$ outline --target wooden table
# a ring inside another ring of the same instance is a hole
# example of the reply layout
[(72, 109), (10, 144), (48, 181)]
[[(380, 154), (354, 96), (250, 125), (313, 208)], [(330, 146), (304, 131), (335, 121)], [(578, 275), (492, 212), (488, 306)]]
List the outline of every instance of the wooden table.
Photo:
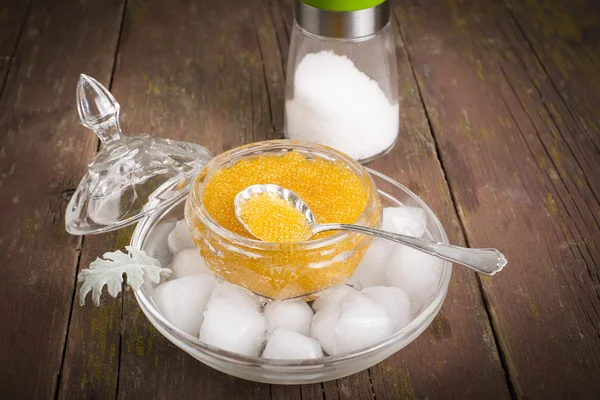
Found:
[(110, 88), (122, 106), (122, 126), (127, 134), (142, 133), (197, 142), (218, 153), (244, 143), (280, 137), (283, 122), (284, 78), (292, 14), (291, 0), (188, 1), (139, 0), (27, 2), (22, 0), (0, 0), (0, 399), (90, 398), (313, 399), (429, 398), (444, 399), (509, 399), (600, 398), (600, 1), (407, 0), (393, 2), (401, 101), (401, 139), (391, 153), (370, 165), (407, 185), (429, 204), (444, 224), (452, 243), (477, 247), (493, 246), (504, 250), (510, 264), (500, 275), (488, 279), (455, 267), (446, 303), (430, 328), (408, 347), (369, 370), (337, 381), (301, 386), (272, 386), (240, 380), (210, 369), (170, 344), (146, 321), (130, 290), (116, 300), (104, 295), (101, 308), (75, 302), (77, 272), (102, 253), (126, 245), (131, 231), (75, 238), (64, 231), (64, 210), (98, 145), (97, 138), (78, 124), (74, 91), (79, 73), (91, 74)]

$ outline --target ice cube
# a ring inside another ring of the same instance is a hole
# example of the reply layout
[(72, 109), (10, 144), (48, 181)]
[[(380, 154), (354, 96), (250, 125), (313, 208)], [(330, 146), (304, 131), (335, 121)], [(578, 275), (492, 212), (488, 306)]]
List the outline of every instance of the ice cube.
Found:
[(195, 247), (189, 247), (181, 250), (175, 255), (169, 267), (172, 271), (171, 280), (181, 278), (187, 276), (201, 274), (209, 274), (210, 272), (206, 266), (204, 259), (201, 257), (199, 249)]
[(422, 307), (435, 292), (440, 281), (443, 265), (442, 260), (404, 245), (396, 244), (391, 259), (386, 268), (386, 272), (389, 285), (402, 289), (409, 297), (411, 304), (413, 315)]
[(337, 323), (338, 322), (341, 310), (341, 301), (332, 303), (325, 307), (319, 309), (315, 314), (313, 318), (310, 330), (310, 336), (317, 339), (326, 353), (333, 355), (335, 347), (335, 335)]
[(187, 224), (185, 220), (179, 220), (176, 224), (174, 229), (169, 233), (167, 240), (170, 251), (174, 254), (178, 252), (182, 249), (195, 246), (194, 242), (189, 231)]
[(347, 295), (356, 291), (351, 287), (343, 284), (332, 288), (328, 289), (320, 294), (320, 297), (314, 301), (312, 307), (315, 312), (319, 311), (330, 305), (336, 304), (339, 305)]
[(386, 285), (386, 276), (385, 267), (388, 262), (393, 249), (393, 243), (382, 239), (375, 239), (370, 245), (361, 261), (351, 277), (346, 283), (358, 289), (362, 289), (366, 287), (375, 286), (382, 286)]
[(211, 298), (204, 314), (204, 321), (200, 330), (199, 339), (203, 342), (222, 349), (249, 356), (259, 356), (263, 348), (266, 337), (266, 317), (255, 309), (247, 306), (240, 306), (239, 301), (235, 296), (219, 295)]
[(310, 333), (310, 326), (314, 315), (312, 309), (304, 301), (272, 301), (267, 303), (264, 309), (264, 313), (267, 319), (268, 332), (269, 336), (273, 332), (275, 328), (279, 327), (294, 331), (307, 337)]
[(403, 328), (411, 322), (411, 309), (409, 299), (405, 292), (398, 288), (394, 287), (390, 287), (376, 286), (363, 289), (361, 293), (366, 297), (376, 302), (385, 309), (394, 326), (394, 331), (397, 331)]
[(260, 298), (249, 291), (243, 288), (233, 284), (225, 282), (222, 282), (217, 285), (211, 296), (209, 303), (215, 299), (220, 297), (225, 298), (227, 302), (239, 308), (247, 308), (255, 311), (260, 312), (263, 304)]
[(155, 303), (160, 312), (174, 325), (190, 335), (197, 336), (203, 321), (203, 313), (213, 290), (217, 284), (215, 278), (211, 275), (204, 274), (190, 276), (166, 282), (156, 288), (152, 296)]
[[(154, 226), (152, 230), (148, 232), (148, 236), (144, 242), (144, 250), (147, 255), (156, 259), (159, 261), (161, 266), (166, 266), (172, 261), (173, 255), (168, 246), (168, 236), (175, 226), (177, 222), (173, 221), (163, 221)], [(147, 286), (145, 290), (149, 290)]]
[(393, 324), (385, 309), (380, 305), (374, 301), (358, 293), (354, 293), (347, 296), (342, 304), (338, 321), (335, 328), (335, 338), (333, 354), (337, 354), (349, 352), (372, 346), (389, 337), (393, 332)]
[(400, 206), (402, 207), (388, 207), (383, 209), (382, 224), (381, 229), (387, 231), (414, 237), (422, 237), (426, 231), (427, 216), (426, 211), (418, 207)]
[(323, 352), (319, 343), (316, 339), (302, 335), (295, 331), (277, 327), (273, 332), (268, 340), (262, 356), (263, 358), (296, 360), (305, 359), (311, 359), (323, 357)]

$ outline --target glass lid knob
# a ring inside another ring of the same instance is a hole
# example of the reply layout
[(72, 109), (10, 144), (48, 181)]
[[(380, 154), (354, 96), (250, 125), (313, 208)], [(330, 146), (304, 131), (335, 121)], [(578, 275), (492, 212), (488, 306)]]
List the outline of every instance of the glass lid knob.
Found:
[(108, 90), (93, 78), (83, 74), (81, 74), (77, 87), (77, 103), (79, 115), (82, 123), (85, 127), (93, 131), (100, 139), (102, 143), (106, 145), (121, 138), (121, 132), (119, 122), (120, 105)]

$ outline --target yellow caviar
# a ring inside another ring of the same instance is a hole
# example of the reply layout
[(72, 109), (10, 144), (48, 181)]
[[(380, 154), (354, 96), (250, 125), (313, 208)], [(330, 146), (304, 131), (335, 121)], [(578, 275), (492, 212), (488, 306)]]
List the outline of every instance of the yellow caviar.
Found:
[[(235, 214), (234, 199), (236, 195), (250, 185), (261, 184), (274, 184), (291, 190), (304, 200), (313, 212), (318, 223), (354, 223), (362, 213), (367, 203), (367, 191), (361, 179), (340, 161), (330, 161), (322, 159), (309, 159), (295, 150), (282, 155), (265, 155), (241, 160), (230, 167), (215, 171), (205, 184), (202, 200), (206, 211), (218, 224), (232, 232), (247, 237), (252, 237), (237, 219)], [(316, 235), (313, 239), (323, 237)]]
[(285, 243), (306, 241), (311, 235), (311, 231), (305, 216), (289, 202), (273, 193), (259, 193), (253, 195), (241, 203), (240, 208), (240, 218), (250, 233), (262, 241)]
[[(303, 199), (311, 209), (319, 223), (355, 223), (364, 212), (366, 217), (360, 223), (370, 227), (378, 227), (381, 209), (381, 202), (375, 188), (366, 175), (360, 175), (350, 166), (350, 162), (332, 153), (331, 159), (321, 155), (295, 151), (255, 154), (227, 163), (227, 157), (245, 150), (241, 148), (221, 155), (209, 163), (197, 178), (196, 185), (186, 205), (186, 219), (194, 240), (210, 270), (221, 278), (246, 288), (265, 297), (281, 300), (308, 296), (343, 282), (349, 278), (362, 258), (372, 239), (368, 236), (346, 232), (330, 242), (317, 243), (313, 241), (335, 233), (327, 232), (312, 236), (305, 242), (289, 242), (283, 227), (288, 228), (294, 224), (292, 216), (281, 216), (277, 218), (282, 224), (265, 245), (257, 245), (221, 234), (205, 221), (206, 217), (228, 231), (247, 238), (254, 238), (236, 218), (234, 200), (236, 195), (249, 186), (260, 184), (275, 184), (291, 190)], [(254, 223), (265, 228), (268, 224), (262, 215), (271, 211), (273, 204), (264, 208), (259, 205), (256, 210)]]

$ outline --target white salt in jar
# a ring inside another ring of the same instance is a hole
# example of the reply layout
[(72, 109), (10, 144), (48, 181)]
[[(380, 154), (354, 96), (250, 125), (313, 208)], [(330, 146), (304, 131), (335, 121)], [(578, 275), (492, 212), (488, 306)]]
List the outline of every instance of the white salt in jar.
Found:
[(399, 115), (396, 58), (393, 30), (390, 20), (390, 9), (389, 0), (356, 0), (352, 1), (330, 0), (296, 0), (295, 17), (291, 38), (287, 70), (285, 119), (285, 133), (287, 138), (314, 142), (335, 148), (362, 162), (368, 162), (390, 150), (396, 141), (399, 127)]

